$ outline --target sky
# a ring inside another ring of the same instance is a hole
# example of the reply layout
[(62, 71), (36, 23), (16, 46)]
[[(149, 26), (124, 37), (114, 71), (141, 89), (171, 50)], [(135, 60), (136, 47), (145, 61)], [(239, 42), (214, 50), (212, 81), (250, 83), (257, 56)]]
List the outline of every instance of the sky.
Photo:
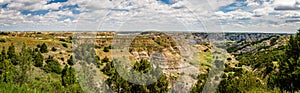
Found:
[(281, 32), (296, 32), (300, 27), (300, 0), (0, 0), (0, 31), (148, 31), (152, 30), (159, 31), (186, 31), (209, 32)]

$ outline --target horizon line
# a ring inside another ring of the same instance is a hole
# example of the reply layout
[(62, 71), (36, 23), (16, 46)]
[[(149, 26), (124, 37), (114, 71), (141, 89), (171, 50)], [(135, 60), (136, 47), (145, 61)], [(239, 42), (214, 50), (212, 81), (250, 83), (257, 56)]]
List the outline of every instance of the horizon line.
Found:
[(29, 30), (27, 31), (16, 30), (14, 31), (4, 30), (0, 30), (0, 32), (185, 32), (198, 33), (196, 32), (201, 33), (283, 33), (290, 34), (294, 34), (298, 31), (291, 32), (287, 31), (280, 31), (282, 32), (274, 31), (270, 32), (272, 31), (132, 31), (134, 30), (130, 31), (129, 30), (127, 31), (119, 31), (105, 30), (99, 31), (101, 30), (93, 30), (95, 31), (89, 30), (61, 30), (45, 31), (46, 30), (42, 31)]

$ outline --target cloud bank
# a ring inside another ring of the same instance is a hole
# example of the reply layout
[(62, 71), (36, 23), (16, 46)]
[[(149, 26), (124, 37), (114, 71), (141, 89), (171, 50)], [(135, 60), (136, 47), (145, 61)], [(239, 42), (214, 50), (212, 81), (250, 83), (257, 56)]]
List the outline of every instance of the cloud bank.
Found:
[(85, 30), (94, 31), (143, 31), (149, 29), (154, 29), (162, 31), (205, 31), (209, 32), (230, 31), (242, 31), (265, 32), (294, 32), (299, 28), (300, 20), (300, 0), (208, 0), (130, 0), (0, 0), (0, 30), (9, 31), (74, 31), (76, 30), (81, 31)]

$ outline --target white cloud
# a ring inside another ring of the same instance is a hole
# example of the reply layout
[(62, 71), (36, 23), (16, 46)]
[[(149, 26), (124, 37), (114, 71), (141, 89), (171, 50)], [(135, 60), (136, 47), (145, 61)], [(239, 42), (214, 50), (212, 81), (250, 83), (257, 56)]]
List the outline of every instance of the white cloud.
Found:
[(50, 3), (52, 4), (44, 5), (43, 4), (42, 9), (47, 10), (58, 10), (60, 6), (61, 8), (62, 4), (60, 3)]
[(265, 8), (260, 8), (253, 10), (255, 16), (265, 16), (269, 14), (271, 11), (272, 13), (274, 9), (271, 7), (263, 7)]
[[(68, 30), (84, 30), (88, 29), (91, 30), (116, 30), (120, 29), (125, 30), (139, 30), (148, 29), (173, 30), (192, 30), (203, 31), (207, 30), (212, 31), (220, 31), (222, 26), (225, 31), (235, 30), (236, 31), (242, 30), (243, 31), (247, 30), (264, 31), (278, 31), (282, 30), (291, 31), (300, 24), (295, 22), (286, 23), (286, 20), (295, 20), (300, 19), (300, 13), (296, 10), (299, 5), (299, 0), (289, 0), (288, 2), (285, 0), (275, 0), (267, 2), (267, 0), (247, 0), (247, 9), (239, 9), (227, 12), (219, 11), (218, 10), (221, 6), (225, 6), (234, 2), (234, 0), (212, 0), (208, 1), (204, 0), (173, 0), (174, 4), (168, 5), (156, 0), (115, 0), (111, 1), (107, 0), (70, 0), (67, 2), (46, 4), (47, 0), (15, 0), (11, 2), (8, 0), (0, 0), (0, 4), (9, 3), (6, 9), (0, 9), (0, 29), (9, 30)], [(51, 10), (44, 15), (34, 15), (30, 14), (26, 15), (21, 14), (22, 10), (36, 11), (39, 10)], [(77, 5), (80, 7), (76, 10), (80, 11), (80, 14), (73, 14), (74, 11), (67, 9), (63, 9), (59, 10), (60, 7), (65, 6), (69, 6), (71, 5)], [(280, 10), (279, 8), (285, 8)]]
[[(242, 31), (267, 31), (271, 32), (294, 31), (299, 28), (299, 23), (300, 17), (299, 15), (300, 11), (296, 9), (298, 8), (296, 6), (300, 4), (299, 2), (300, 0), (273, 0), (269, 1), (265, 0), (248, 0), (246, 1), (247, 7), (242, 6), (240, 9), (223, 12), (224, 11), (217, 11), (215, 16), (213, 17), (217, 17), (222, 20), (221, 22), (224, 29), (225, 30)], [(249, 20), (238, 20), (240, 19), (251, 19)]]
[(296, 0), (287, 0), (289, 1), (285, 0), (275, 0), (273, 4), (273, 5), (278, 6), (294, 6), (294, 5), (296, 2)]

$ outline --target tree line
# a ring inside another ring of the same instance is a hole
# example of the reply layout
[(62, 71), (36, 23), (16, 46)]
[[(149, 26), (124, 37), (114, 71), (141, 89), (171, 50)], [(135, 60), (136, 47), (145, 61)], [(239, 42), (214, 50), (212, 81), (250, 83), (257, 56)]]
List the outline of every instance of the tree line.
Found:
[[(13, 88), (10, 90), (0, 89), (9, 92), (25, 92), (21, 89), (26, 87), (26, 91), (35, 90), (33, 91), (50, 92), (81, 92), (80, 88), (77, 82), (75, 75), (75, 71), (72, 65), (74, 65), (70, 61), (72, 57), (71, 56), (68, 63), (62, 70), (60, 62), (56, 61), (53, 56), (49, 56), (48, 58), (44, 58), (43, 53), (48, 53), (48, 49), (46, 44), (39, 45), (35, 48), (29, 47), (28, 48), (24, 42), (20, 51), (17, 53), (16, 48), (13, 43), (7, 49), (3, 46), (0, 56), (0, 84), (6, 86), (6, 88)], [(46, 83), (41, 80), (50, 81)], [(38, 76), (38, 74), (43, 74), (43, 76)], [(40, 70), (44, 72), (36, 72)], [(19, 87), (13, 87), (17, 85)]]

